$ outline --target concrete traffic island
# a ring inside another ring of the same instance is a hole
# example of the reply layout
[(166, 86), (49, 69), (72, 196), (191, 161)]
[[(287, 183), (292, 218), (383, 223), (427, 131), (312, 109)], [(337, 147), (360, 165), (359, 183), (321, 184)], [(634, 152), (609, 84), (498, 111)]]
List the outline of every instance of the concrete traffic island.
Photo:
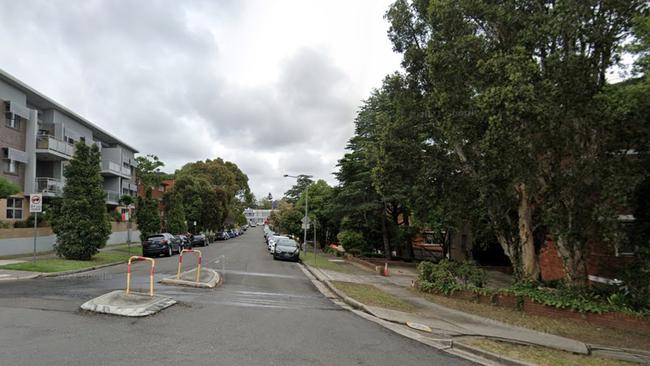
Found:
[(159, 281), (159, 283), (171, 285), (176, 285), (193, 287), (198, 288), (214, 288), (218, 286), (222, 283), (222, 278), (217, 271), (209, 268), (201, 268), (198, 282), (196, 277), (197, 269), (195, 269), (183, 272), (176, 276), (165, 278)]
[(170, 297), (156, 295), (156, 296), (134, 292), (127, 293), (123, 290), (117, 290), (92, 299), (81, 305), (81, 309), (101, 313), (132, 317), (141, 317), (154, 314), (177, 303)]
[[(154, 295), (154, 282), (155, 260), (151, 258), (140, 256), (131, 256), (128, 262), (127, 269), (127, 279), (126, 290), (117, 290), (103, 295), (88, 301), (81, 306), (81, 309), (95, 312), (125, 316), (134, 317), (140, 317), (154, 314), (177, 303), (171, 297), (161, 296)], [(145, 294), (131, 291), (132, 261), (145, 261), (150, 263), (149, 280), (149, 293)]]
[[(179, 257), (178, 268), (176, 276), (165, 278), (158, 282), (165, 284), (177, 285), (201, 288), (213, 288), (222, 283), (222, 278), (217, 271), (209, 268), (202, 268), (202, 255), (201, 251), (194, 249), (184, 249), (180, 252)], [(182, 272), (183, 256), (186, 252), (197, 256), (197, 267), (192, 270)]]

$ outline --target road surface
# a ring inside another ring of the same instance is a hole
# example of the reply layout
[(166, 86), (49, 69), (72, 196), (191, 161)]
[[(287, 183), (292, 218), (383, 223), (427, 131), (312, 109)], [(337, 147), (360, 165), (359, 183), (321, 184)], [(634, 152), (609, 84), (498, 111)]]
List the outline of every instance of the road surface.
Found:
[[(258, 227), (235, 239), (217, 242), (204, 249), (204, 266), (220, 268), (221, 264), (214, 261), (225, 257), (225, 282), (222, 287), (211, 290), (156, 285), (156, 292), (174, 297), (180, 303), (153, 316), (144, 318), (128, 318), (80, 311), (79, 306), (87, 300), (113, 290), (125, 288), (126, 266), (121, 265), (72, 276), (0, 283), (0, 365), (176, 365), (398, 365), (468, 365), (472, 363), (439, 351), (398, 335), (337, 306), (320, 294), (296, 263), (274, 261), (263, 244), (262, 230)], [(175, 274), (178, 257), (157, 259), (156, 280)], [(144, 289), (148, 282), (148, 266), (139, 262), (134, 268), (134, 287)], [(190, 268), (194, 261), (188, 254), (183, 263)]]

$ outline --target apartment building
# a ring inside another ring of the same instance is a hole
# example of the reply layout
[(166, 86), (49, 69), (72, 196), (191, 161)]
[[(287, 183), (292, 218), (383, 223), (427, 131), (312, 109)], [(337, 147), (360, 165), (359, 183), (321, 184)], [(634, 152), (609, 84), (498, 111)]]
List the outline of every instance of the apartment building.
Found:
[(42, 94), (0, 69), (0, 116), (0, 176), (16, 183), (22, 188), (22, 192), (7, 199), (0, 200), (0, 221), (17, 221), (26, 219), (29, 215), (27, 197), (31, 193), (42, 193), (46, 204), (49, 198), (61, 195), (65, 182), (63, 175), (64, 168), (74, 156), (75, 150), (74, 144), (81, 141), (89, 145), (94, 144), (100, 148), (102, 157), (101, 167), (107, 206), (117, 208), (121, 195), (137, 195), (137, 186), (135, 182), (135, 164), (134, 155), (138, 151), (121, 140), (79, 115)]

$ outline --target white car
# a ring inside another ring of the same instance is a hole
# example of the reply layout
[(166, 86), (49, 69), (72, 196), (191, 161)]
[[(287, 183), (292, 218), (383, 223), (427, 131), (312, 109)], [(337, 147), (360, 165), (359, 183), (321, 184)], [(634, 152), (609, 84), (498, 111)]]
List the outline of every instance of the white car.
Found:
[(274, 235), (270, 237), (268, 243), (268, 247), (267, 249), (272, 256), (275, 252), (275, 246), (278, 240), (281, 239), (290, 239), (286, 236), (278, 235)]

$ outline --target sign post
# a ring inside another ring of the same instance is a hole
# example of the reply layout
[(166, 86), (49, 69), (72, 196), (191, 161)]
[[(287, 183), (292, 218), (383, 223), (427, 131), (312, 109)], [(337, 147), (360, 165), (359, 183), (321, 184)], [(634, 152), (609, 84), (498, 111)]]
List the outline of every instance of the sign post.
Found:
[(38, 231), (37, 232), (38, 213), (42, 212), (42, 194), (30, 194), (30, 212), (34, 214), (34, 230), (33, 253), (33, 257), (32, 261), (35, 262), (36, 256), (37, 241)]

